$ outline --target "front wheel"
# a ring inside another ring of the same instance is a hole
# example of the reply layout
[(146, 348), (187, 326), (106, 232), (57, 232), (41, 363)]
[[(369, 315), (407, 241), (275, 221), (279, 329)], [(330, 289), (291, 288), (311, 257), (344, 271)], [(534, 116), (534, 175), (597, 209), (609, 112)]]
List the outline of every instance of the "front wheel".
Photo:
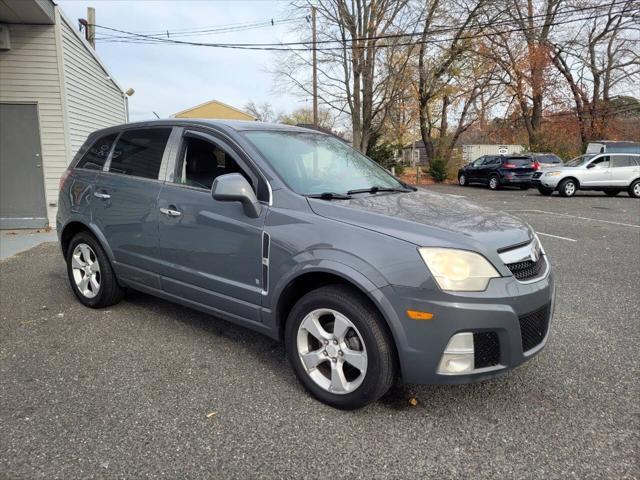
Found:
[(100, 244), (90, 232), (79, 232), (70, 242), (66, 255), (68, 277), (72, 290), (81, 303), (92, 308), (100, 308), (109, 306), (119, 302), (124, 297), (124, 291), (118, 283), (106, 254)]
[(394, 382), (396, 373), (396, 361), (392, 339), (380, 314), (356, 292), (335, 285), (320, 288), (305, 295), (295, 304), (288, 317), (285, 332), (285, 341), (288, 358), (298, 378), (308, 392), (320, 401), (336, 408), (348, 410), (360, 408), (375, 401), (387, 392)]
[(634, 198), (640, 198), (640, 179), (638, 179), (631, 183), (631, 184), (628, 191), (629, 195)]
[(541, 187), (539, 187), (538, 190), (541, 195), (546, 196), (550, 196), (552, 195), (554, 190), (549, 188)]
[(576, 182), (572, 179), (564, 179), (560, 184), (558, 189), (561, 196), (566, 197), (571, 197), (575, 195), (577, 188)]
[(493, 175), (492, 175), (489, 180), (489, 188), (492, 190), (497, 190), (499, 187), (499, 180), (497, 176)]
[(459, 184), (461, 186), (466, 186), (468, 185), (468, 181), (465, 175), (464, 174), (460, 174), (458, 178)]

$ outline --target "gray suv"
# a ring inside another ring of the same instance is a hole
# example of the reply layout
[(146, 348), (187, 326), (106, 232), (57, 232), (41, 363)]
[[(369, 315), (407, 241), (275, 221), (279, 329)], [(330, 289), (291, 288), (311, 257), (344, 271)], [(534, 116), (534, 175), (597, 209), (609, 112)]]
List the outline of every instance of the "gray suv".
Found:
[(356, 409), (383, 396), (399, 375), (408, 383), (453, 384), (492, 378), (528, 360), (546, 345), (554, 304), (554, 285), (548, 259), (532, 228), (512, 216), (408, 186), (340, 140), (314, 130), (261, 123), (178, 119), (125, 125), (95, 132), (87, 139), (61, 180), (57, 230), (72, 290), (83, 305), (98, 309), (120, 301), (128, 287), (206, 312), (284, 341), (289, 360), (302, 385), (316, 398), (337, 408)]

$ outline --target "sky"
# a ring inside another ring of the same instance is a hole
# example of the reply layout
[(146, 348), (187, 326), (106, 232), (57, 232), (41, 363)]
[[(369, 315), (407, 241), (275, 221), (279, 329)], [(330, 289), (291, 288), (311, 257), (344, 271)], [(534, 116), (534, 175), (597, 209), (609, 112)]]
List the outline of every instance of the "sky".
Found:
[[(267, 70), (279, 60), (277, 54), (269, 52), (225, 49), (179, 45), (158, 45), (102, 42), (98, 39), (96, 47), (99, 56), (113, 77), (123, 89), (134, 88), (135, 94), (129, 99), (130, 121), (154, 119), (154, 111), (162, 118), (213, 99), (221, 101), (241, 109), (250, 101), (257, 103), (269, 102), (277, 112), (287, 112), (306, 105), (309, 100), (276, 90), (273, 76)], [(78, 18), (86, 18), (86, 10), (89, 5), (96, 9), (96, 24), (133, 32), (168, 31), (211, 27), (248, 22), (259, 22), (274, 19), (276, 25), (239, 32), (220, 33), (180, 38), (188, 41), (231, 43), (272, 43), (297, 40), (291, 23), (278, 25), (278, 19), (292, 18), (286, 0), (177, 0), (171, 1), (55, 0), (66, 16), (76, 25)], [(114, 34), (98, 28), (96, 34)]]

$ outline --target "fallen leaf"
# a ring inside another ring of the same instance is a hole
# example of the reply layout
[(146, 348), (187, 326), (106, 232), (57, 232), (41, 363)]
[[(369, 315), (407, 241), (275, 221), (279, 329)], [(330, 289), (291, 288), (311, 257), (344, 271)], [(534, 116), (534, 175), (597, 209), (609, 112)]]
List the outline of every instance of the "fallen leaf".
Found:
[(216, 412), (210, 412), (205, 416), (208, 418), (210, 418), (216, 415), (218, 413)]
[(418, 400), (414, 397), (410, 397), (412, 398), (409, 398), (408, 402), (410, 406), (414, 406), (414, 407), (418, 405)]

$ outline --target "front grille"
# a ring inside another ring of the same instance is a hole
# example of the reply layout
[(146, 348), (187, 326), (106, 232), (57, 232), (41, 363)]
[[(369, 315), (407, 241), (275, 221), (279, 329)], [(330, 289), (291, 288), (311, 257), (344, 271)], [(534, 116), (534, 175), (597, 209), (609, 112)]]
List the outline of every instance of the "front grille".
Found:
[(517, 280), (528, 280), (536, 278), (543, 272), (546, 267), (546, 261), (543, 255), (538, 258), (537, 262), (530, 260), (520, 262), (512, 263), (506, 265)]
[(523, 353), (534, 348), (542, 342), (547, 332), (550, 313), (550, 305), (548, 304), (541, 308), (530, 313), (520, 316), (519, 320), (521, 332)]
[(532, 178), (536, 179), (541, 177), (543, 173), (544, 172), (539, 171), (534, 173)]
[(495, 332), (480, 332), (473, 334), (474, 340), (474, 361), (476, 369), (498, 365), (500, 360), (500, 345), (497, 333)]

